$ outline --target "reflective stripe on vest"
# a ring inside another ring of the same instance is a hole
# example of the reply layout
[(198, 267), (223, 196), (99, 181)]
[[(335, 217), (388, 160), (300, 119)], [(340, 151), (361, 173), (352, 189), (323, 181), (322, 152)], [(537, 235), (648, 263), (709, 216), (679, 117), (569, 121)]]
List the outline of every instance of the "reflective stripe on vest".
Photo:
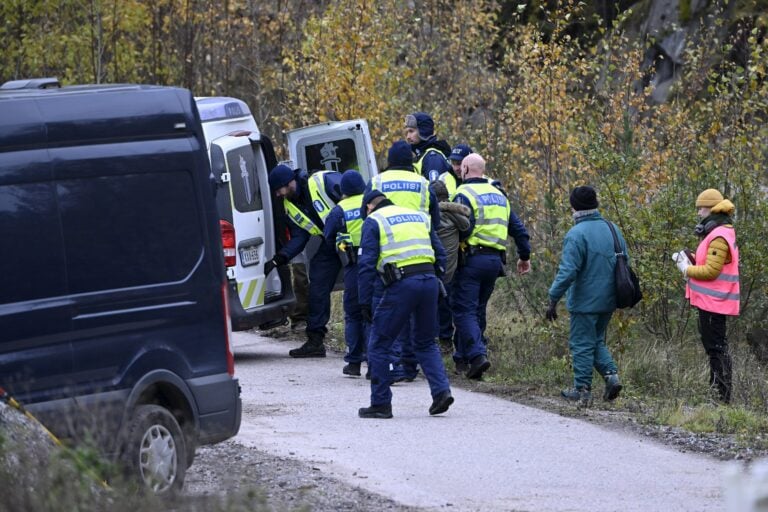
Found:
[(388, 170), (374, 177), (371, 182), (371, 190), (379, 190), (387, 196), (395, 205), (424, 212), (428, 212), (430, 204), (429, 193), (429, 183), (421, 176), (409, 171), (403, 170)]
[(308, 180), (309, 193), (312, 200), (312, 205), (319, 215), (324, 223), (331, 210), (336, 204), (328, 195), (325, 189), (324, 180), (325, 175), (335, 171), (319, 171), (311, 175)]
[(419, 158), (413, 165), (414, 166), (414, 170), (417, 174), (422, 175), (423, 161), (427, 154), (431, 152), (437, 152), (441, 156), (447, 161), (447, 159), (443, 153), (439, 150), (435, 148), (428, 148)]
[(305, 230), (311, 235), (321, 236), (322, 232), (318, 226), (295, 205), (290, 201), (284, 199), (284, 210), (291, 220), (300, 228)]
[(711, 241), (716, 238), (723, 238), (727, 242), (732, 262), (725, 264), (717, 278), (713, 280), (707, 281), (689, 278), (686, 290), (686, 296), (690, 301), (691, 305), (703, 310), (718, 314), (737, 316), (740, 310), (739, 253), (736, 243), (735, 230), (731, 227), (719, 226), (714, 229), (702, 240), (697, 248), (695, 258), (697, 262), (705, 262), (707, 254)]
[(380, 251), (376, 269), (382, 273), (385, 264), (392, 263), (398, 268), (419, 263), (434, 263), (435, 257), (430, 238), (430, 219), (425, 213), (394, 205), (383, 207), (368, 216), (375, 220), (379, 226), (380, 238)]
[(364, 220), (361, 216), (361, 211), (363, 196), (361, 193), (360, 195), (350, 196), (339, 201), (338, 206), (342, 209), (344, 221), (346, 226), (346, 233), (350, 235), (352, 243), (356, 248), (360, 246), (362, 230)]
[(506, 244), (510, 207), (507, 198), (495, 187), (488, 183), (465, 183), (458, 187), (456, 194), (464, 194), (470, 201), (475, 218), (475, 224), (474, 229), (467, 241), (468, 245), (483, 246), (506, 251)]
[(439, 176), (438, 180), (444, 183), (448, 192), (449, 199), (453, 197), (457, 189), (458, 185), (457, 181), (455, 177), (452, 173), (448, 172), (444, 172)]

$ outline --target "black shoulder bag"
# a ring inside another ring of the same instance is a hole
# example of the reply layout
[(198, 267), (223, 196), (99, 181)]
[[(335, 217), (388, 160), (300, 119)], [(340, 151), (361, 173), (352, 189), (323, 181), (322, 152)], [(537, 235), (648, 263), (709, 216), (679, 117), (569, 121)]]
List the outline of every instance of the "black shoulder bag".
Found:
[(605, 222), (609, 227), (613, 237), (616, 259), (616, 263), (614, 271), (615, 275), (615, 291), (616, 307), (620, 309), (630, 308), (637, 304), (642, 298), (642, 294), (638, 277), (629, 265), (626, 253), (621, 248), (613, 224), (606, 220)]

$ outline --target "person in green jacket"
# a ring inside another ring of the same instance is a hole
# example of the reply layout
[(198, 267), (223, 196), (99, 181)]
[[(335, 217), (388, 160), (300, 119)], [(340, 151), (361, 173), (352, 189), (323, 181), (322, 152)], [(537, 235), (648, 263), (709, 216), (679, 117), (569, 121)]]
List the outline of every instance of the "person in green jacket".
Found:
[[(603, 376), (605, 383), (604, 400), (610, 401), (617, 398), (622, 388), (617, 371), (617, 367), (605, 343), (606, 328), (616, 308), (614, 270), (616, 259), (613, 237), (607, 221), (599, 214), (596, 190), (589, 186), (580, 186), (573, 189), (570, 199), (575, 224), (565, 236), (562, 253), (557, 274), (549, 290), (549, 305), (545, 315), (550, 322), (557, 319), (557, 303), (567, 291), (567, 308), (570, 314), (570, 326), (569, 347), (571, 353), (574, 376), (574, 388), (560, 392), (563, 398), (588, 406), (592, 400), (593, 367)], [(614, 226), (621, 247), (626, 254), (626, 244), (619, 228)]]

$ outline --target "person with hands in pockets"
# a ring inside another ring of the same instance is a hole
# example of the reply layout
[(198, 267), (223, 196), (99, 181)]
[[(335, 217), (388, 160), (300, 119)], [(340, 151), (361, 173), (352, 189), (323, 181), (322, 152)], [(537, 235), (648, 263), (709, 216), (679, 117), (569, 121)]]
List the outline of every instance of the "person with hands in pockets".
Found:
[(702, 343), (709, 359), (710, 373), (709, 381), (711, 387), (716, 389), (721, 403), (730, 403), (732, 392), (732, 361), (729, 351), (726, 329), (727, 316), (738, 316), (740, 308), (739, 252), (732, 218), (736, 207), (716, 189), (707, 189), (700, 193), (695, 204), (700, 221), (693, 231), (701, 239), (692, 262), (685, 250), (674, 253), (673, 258), (686, 280), (686, 297), (699, 312), (699, 329)]

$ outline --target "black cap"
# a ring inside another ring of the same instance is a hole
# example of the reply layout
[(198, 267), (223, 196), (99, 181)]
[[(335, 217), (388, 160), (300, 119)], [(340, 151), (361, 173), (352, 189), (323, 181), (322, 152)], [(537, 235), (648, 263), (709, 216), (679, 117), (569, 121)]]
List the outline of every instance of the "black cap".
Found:
[(597, 198), (596, 191), (590, 186), (580, 186), (573, 189), (570, 196), (570, 203), (573, 209), (578, 211), (596, 209), (599, 205)]

